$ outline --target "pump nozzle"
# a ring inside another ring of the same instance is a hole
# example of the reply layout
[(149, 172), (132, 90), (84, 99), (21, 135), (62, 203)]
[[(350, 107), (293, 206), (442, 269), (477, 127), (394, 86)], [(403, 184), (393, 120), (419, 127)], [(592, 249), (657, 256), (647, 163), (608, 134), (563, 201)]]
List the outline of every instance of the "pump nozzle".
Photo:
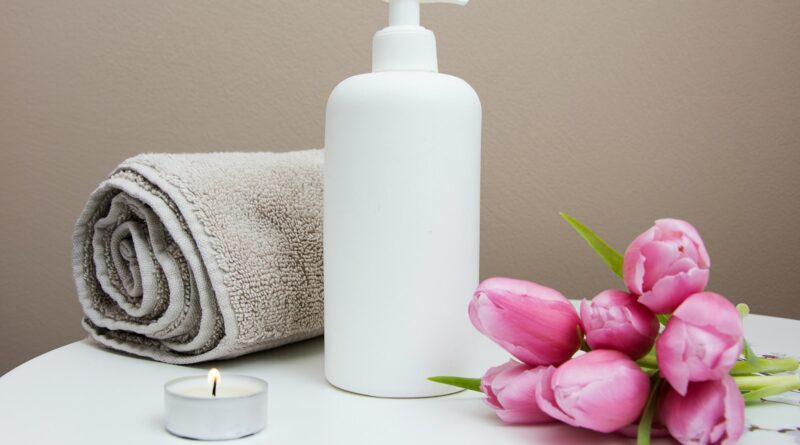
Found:
[(462, 6), (467, 4), (469, 0), (382, 0), (390, 4), (389, 26), (376, 33), (373, 42), (373, 72), (388, 71), (438, 71), (435, 37), (433, 33), (420, 25), (420, 3), (448, 3)]
[(419, 15), (419, 5), (425, 3), (448, 3), (463, 6), (467, 4), (469, 0), (382, 0), (390, 5), (390, 17), (389, 22), (390, 26), (420, 26)]

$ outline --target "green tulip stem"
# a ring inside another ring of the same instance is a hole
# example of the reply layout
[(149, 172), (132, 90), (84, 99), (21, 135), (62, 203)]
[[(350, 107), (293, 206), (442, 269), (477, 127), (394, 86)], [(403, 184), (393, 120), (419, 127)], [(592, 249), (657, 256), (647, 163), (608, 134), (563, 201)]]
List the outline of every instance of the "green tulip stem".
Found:
[(653, 369), (658, 369), (658, 364), (657, 359), (655, 354), (649, 354), (636, 361), (641, 367)]
[(736, 376), (758, 373), (776, 373), (788, 371), (793, 371), (798, 369), (798, 360), (790, 357), (784, 358), (760, 358), (750, 361), (738, 361), (733, 367), (730, 374)]
[(657, 375), (656, 375), (651, 378), (651, 389), (644, 409), (638, 424), (637, 433), (637, 445), (650, 445), (652, 424), (663, 380)]
[[(784, 358), (759, 358), (755, 360), (745, 361), (737, 361), (729, 373), (734, 376), (741, 376), (759, 373), (775, 373), (798, 370), (798, 360), (790, 357)], [(658, 362), (655, 354), (649, 354), (636, 361), (642, 368), (658, 369)]]
[(592, 350), (591, 348), (586, 341), (585, 337), (582, 331), (580, 326), (579, 325), (577, 329), (577, 333), (580, 343), (580, 347), (579, 349), (585, 352), (589, 352)]
[(779, 385), (800, 385), (800, 375), (796, 374), (790, 374), (788, 375), (779, 375), (765, 376), (759, 375), (735, 376), (734, 378), (740, 390), (747, 391), (753, 391), (762, 389), (768, 387)]
[(744, 393), (743, 398), (746, 403), (761, 402), (763, 398), (783, 393), (784, 392), (800, 389), (800, 375), (792, 374), (793, 375), (779, 376), (771, 376), (768, 378), (773, 378), (773, 384), (751, 391)]

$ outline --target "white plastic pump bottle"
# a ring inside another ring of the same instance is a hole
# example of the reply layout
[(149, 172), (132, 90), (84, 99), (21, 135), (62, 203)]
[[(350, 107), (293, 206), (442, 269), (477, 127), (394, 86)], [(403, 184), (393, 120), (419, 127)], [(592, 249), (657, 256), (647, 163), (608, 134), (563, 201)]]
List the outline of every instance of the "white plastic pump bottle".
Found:
[(438, 73), (435, 34), (419, 25), (420, 3), (449, 3), (465, 5), (468, 0), (390, 0), (390, 26), (374, 34), (372, 72), (345, 79), (332, 91), (327, 106), (325, 141), (324, 242), (325, 306), (325, 364), (327, 380), (334, 385), (351, 392), (384, 397), (420, 397), (453, 393), (455, 388), (426, 381), (432, 375), (472, 375), (495, 363), (482, 362), (482, 368), (471, 367), (470, 358), (477, 337), (468, 320), (467, 307), (479, 277), (479, 246), (481, 103), (473, 89), (460, 78)]

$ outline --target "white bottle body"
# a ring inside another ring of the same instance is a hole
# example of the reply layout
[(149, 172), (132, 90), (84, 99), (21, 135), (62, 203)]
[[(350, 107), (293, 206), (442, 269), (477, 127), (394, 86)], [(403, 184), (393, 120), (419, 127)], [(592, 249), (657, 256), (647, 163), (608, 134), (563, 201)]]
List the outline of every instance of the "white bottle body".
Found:
[(475, 375), (494, 363), (476, 363), (474, 346), (479, 340), (467, 317), (467, 307), (479, 278), (479, 245), (481, 106), (476, 92), (461, 79), (435, 72), (406, 72), (367, 73), (342, 81), (331, 94), (327, 108), (325, 141), (324, 250), (325, 280), (325, 362), (327, 379), (335, 386), (354, 392), (381, 397), (420, 397), (454, 393), (453, 388), (425, 380), (432, 375)]

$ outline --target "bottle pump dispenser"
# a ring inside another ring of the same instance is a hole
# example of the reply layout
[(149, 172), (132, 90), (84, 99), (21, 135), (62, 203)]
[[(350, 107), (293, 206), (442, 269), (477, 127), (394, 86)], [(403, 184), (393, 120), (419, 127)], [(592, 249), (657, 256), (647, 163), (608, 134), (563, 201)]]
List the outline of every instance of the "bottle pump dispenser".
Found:
[(481, 106), (477, 94), (464, 80), (438, 72), (435, 34), (420, 25), (420, 3), (466, 4), (468, 0), (391, 0), (389, 26), (374, 34), (372, 72), (345, 79), (331, 92), (326, 111), (324, 226), (325, 296), (325, 374), (331, 384), (352, 392), (385, 397), (419, 397), (452, 393), (456, 389), (425, 380), (432, 375), (480, 375), (489, 364), (484, 353), (475, 364), (476, 350), (484, 342), (468, 322), (467, 307), (478, 281), (479, 260)]

